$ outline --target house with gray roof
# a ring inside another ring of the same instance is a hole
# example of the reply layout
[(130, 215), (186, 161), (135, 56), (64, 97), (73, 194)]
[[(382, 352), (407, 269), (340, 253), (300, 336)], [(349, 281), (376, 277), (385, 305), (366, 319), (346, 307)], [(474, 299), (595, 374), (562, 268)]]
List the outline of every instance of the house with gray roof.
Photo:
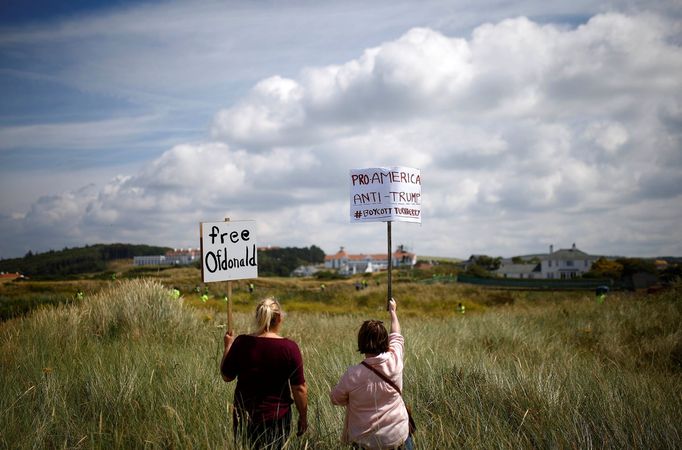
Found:
[(542, 278), (540, 268), (540, 264), (535, 264), (529, 263), (525, 264), (513, 263), (506, 264), (503, 262), (500, 267), (494, 273), (505, 278), (512, 278), (527, 279)]
[(506, 278), (535, 279), (570, 279), (579, 277), (590, 270), (592, 265), (600, 256), (590, 255), (578, 249), (574, 243), (571, 248), (554, 251), (553, 246), (550, 244), (549, 253), (544, 255), (537, 255), (541, 262), (534, 264), (516, 264), (503, 262), (499, 269), (494, 272), (499, 276)]
[(555, 252), (553, 250), (553, 246), (550, 246), (550, 251), (546, 258), (541, 258), (541, 270), (543, 278), (552, 279), (567, 279), (579, 277), (590, 270), (592, 265), (600, 256), (590, 255), (576, 248), (575, 242), (570, 249), (561, 249)]

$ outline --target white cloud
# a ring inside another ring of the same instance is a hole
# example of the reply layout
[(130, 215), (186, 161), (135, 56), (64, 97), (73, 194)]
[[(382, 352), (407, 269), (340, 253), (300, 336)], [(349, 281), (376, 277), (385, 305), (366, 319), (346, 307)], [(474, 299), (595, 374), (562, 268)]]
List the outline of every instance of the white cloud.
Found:
[[(358, 53), (357, 59), (303, 68), (298, 76), (273, 75), (263, 78), (244, 97), (215, 114), (212, 129), (213, 142), (179, 144), (144, 166), (136, 175), (114, 179), (97, 192), (69, 192), (39, 200), (21, 222), (49, 233), (54, 222), (53, 242), (63, 232), (67, 238), (95, 240), (129, 239), (139, 242), (188, 246), (195, 242), (198, 221), (225, 217), (258, 219), (262, 244), (321, 245), (328, 252), (343, 244), (352, 251), (383, 251), (383, 239), (380, 227), (348, 225), (346, 175), (349, 168), (383, 165), (406, 165), (423, 169), (424, 226), (395, 226), (395, 241), (413, 245), (418, 253), (466, 256), (470, 253), (510, 254), (543, 251), (551, 243), (564, 247), (575, 241), (587, 252), (640, 254), (681, 253), (682, 231), (673, 226), (682, 219), (681, 142), (682, 106), (682, 55), (677, 28), (668, 19), (647, 15), (608, 14), (598, 15), (578, 27), (540, 24), (521, 16), (479, 26), (468, 36), (450, 36), (426, 27), (412, 28), (399, 37)], [(18, 219), (3, 218), (1, 227), (9, 230)], [(658, 208), (667, 209), (668, 215), (656, 215)], [(648, 247), (642, 233), (649, 234)]]
[(586, 138), (593, 141), (596, 144), (608, 154), (612, 155), (618, 152), (619, 148), (628, 141), (628, 132), (620, 123), (598, 122), (590, 125), (587, 129), (585, 133)]
[(159, 116), (129, 117), (97, 121), (75, 122), (69, 122), (58, 124), (21, 125), (0, 127), (0, 152), (13, 149), (32, 148), (38, 148), (51, 150), (60, 149), (80, 149), (109, 148), (124, 145), (129, 145), (136, 138), (149, 132), (150, 127), (158, 128)]

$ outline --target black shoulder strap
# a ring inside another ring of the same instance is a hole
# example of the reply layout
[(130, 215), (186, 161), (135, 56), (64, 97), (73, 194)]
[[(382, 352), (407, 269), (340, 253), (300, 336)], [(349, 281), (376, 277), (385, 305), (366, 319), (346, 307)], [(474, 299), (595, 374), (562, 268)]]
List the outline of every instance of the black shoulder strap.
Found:
[(372, 371), (376, 374), (384, 381), (392, 387), (397, 391), (399, 395), (401, 395), (401, 391), (397, 386), (396, 384), (392, 382), (389, 378), (379, 371), (364, 361), (360, 363)]

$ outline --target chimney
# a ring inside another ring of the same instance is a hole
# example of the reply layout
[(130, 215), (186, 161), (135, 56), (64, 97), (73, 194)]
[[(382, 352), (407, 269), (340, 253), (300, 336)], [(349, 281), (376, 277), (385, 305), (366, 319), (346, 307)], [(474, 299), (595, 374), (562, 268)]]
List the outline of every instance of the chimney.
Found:
[(553, 247), (552, 243), (549, 247), (549, 253), (550, 255), (553, 254)]
[(576, 245), (574, 242), (572, 245), (572, 250), (576, 250)]

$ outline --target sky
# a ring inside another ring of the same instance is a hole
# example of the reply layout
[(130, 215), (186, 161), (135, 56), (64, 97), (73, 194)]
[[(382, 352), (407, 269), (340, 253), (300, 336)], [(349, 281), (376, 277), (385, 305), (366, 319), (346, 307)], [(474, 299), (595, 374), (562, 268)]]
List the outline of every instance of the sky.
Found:
[(385, 223), (350, 223), (350, 169), (401, 166), (421, 169), (422, 224), (394, 222), (391, 239), (420, 255), (466, 258), (473, 253), (509, 257), (575, 246), (593, 255), (651, 256), (682, 255), (682, 8), (677, 0), (589, 1), (585, 0), (373, 1), (30, 1), (0, 1), (0, 258), (98, 243), (120, 242), (186, 248), (199, 246), (199, 222), (255, 219), (259, 246), (319, 246), (329, 255), (343, 246), (350, 253), (386, 252)]

